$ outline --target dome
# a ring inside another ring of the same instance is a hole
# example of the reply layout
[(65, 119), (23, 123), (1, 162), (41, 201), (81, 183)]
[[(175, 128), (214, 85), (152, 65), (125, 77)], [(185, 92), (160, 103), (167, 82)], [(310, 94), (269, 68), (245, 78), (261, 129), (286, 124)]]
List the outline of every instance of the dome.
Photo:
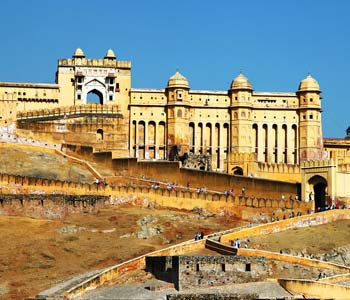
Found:
[(299, 85), (298, 91), (320, 91), (320, 87), (317, 81), (309, 74), (306, 78), (301, 81)]
[(169, 78), (167, 86), (168, 88), (173, 87), (178, 87), (189, 88), (189, 84), (186, 78), (177, 70), (175, 74)]
[(114, 51), (112, 49), (108, 49), (106, 54), (105, 57), (107, 59), (116, 59), (116, 57)]
[(239, 89), (247, 89), (252, 90), (252, 86), (249, 80), (244, 76), (242, 72), (240, 72), (240, 74), (233, 80), (231, 84), (231, 88), (232, 90)]
[(73, 57), (85, 57), (85, 55), (82, 49), (81, 48), (77, 48), (74, 53)]

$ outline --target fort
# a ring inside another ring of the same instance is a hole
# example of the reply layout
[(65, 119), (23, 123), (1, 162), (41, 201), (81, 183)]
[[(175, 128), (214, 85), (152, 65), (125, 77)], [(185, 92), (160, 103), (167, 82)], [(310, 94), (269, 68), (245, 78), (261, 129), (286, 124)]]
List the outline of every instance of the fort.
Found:
[[(231, 241), (238, 238), (245, 238), (329, 223), (349, 219), (350, 195), (350, 141), (348, 137), (342, 139), (324, 138), (322, 132), (322, 98), (319, 83), (309, 74), (300, 82), (295, 92), (257, 92), (245, 75), (239, 73), (225, 91), (192, 90), (188, 80), (178, 70), (168, 80), (163, 89), (143, 89), (131, 87), (131, 62), (118, 60), (113, 50), (109, 49), (103, 58), (89, 59), (79, 47), (72, 57), (58, 60), (55, 84), (0, 82), (0, 148), (21, 148), (60, 156), (89, 174), (74, 181), (39, 175), (31, 176), (24, 175), (18, 170), (0, 173), (0, 216), (23, 216), (50, 220), (62, 219), (71, 214), (95, 213), (118, 202), (121, 198), (133, 195), (152, 206), (190, 211), (196, 208), (216, 214), (224, 212), (238, 219), (251, 222), (252, 226), (216, 233), (198, 241), (189, 241), (144, 255), (103, 270), (78, 283), (64, 285), (39, 294), (34, 299), (78, 298), (106, 283), (111, 284), (122, 276), (136, 271), (140, 274), (149, 273), (158, 281), (156, 285), (147, 287), (149, 291), (172, 289), (165, 299), (213, 299), (210, 287), (273, 280), (275, 289), (280, 289), (279, 299), (287, 299), (289, 293), (297, 300), (300, 294), (316, 298), (349, 299), (350, 289), (335, 277), (348, 282), (349, 266), (330, 262), (256, 249), (232, 248)], [(237, 295), (228, 289), (228, 293), (219, 292), (221, 299), (263, 299), (259, 293)], [(195, 287), (204, 289), (199, 293), (181, 295), (175, 291), (190, 290)], [(282, 278), (282, 269), (294, 269), (295, 278)], [(314, 279), (319, 274), (325, 274), (323, 282)]]

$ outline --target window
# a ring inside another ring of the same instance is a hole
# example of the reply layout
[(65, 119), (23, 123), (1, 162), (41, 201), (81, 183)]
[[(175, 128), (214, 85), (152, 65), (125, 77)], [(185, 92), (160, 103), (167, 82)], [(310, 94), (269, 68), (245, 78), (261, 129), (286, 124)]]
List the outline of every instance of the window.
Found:
[(78, 101), (79, 100), (81, 100), (81, 95), (79, 93), (77, 96)]
[(197, 272), (200, 271), (200, 266), (198, 262), (196, 265), (196, 270)]
[(311, 113), (309, 116), (310, 119), (313, 119), (313, 115)]
[(310, 98), (310, 102), (313, 102), (313, 98)]
[(112, 101), (113, 99), (113, 95), (109, 95), (109, 100)]
[(114, 78), (110, 78), (109, 80), (109, 84), (113, 85), (114, 83)]
[(222, 272), (225, 272), (225, 263), (223, 263), (222, 262), (221, 267)]
[(249, 263), (247, 263), (245, 267), (245, 271), (248, 272), (252, 271), (251, 270), (251, 264)]

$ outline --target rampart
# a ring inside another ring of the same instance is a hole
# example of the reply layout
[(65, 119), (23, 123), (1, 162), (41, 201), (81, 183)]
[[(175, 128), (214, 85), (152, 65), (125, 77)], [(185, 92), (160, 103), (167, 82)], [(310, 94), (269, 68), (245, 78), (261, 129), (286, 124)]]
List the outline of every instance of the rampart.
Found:
[(307, 296), (311, 295), (315, 297), (319, 297), (322, 299), (337, 299), (341, 300), (342, 299), (346, 300), (350, 299), (350, 288), (347, 286), (342, 286), (326, 283), (316, 281), (308, 280), (283, 279), (282, 279), (279, 279), (278, 282), (282, 286), (287, 290), (296, 293), (301, 293)]
[[(132, 184), (116, 185), (112, 183), (106, 186), (76, 182), (68, 182), (49, 179), (0, 174), (0, 194), (59, 194), (82, 195), (109, 195), (111, 203), (118, 203), (120, 197), (128, 195), (135, 195), (138, 199), (143, 199), (147, 198), (147, 201), (163, 207), (171, 207), (181, 209), (191, 210), (196, 207), (205, 209), (211, 212), (218, 213), (227, 213), (235, 217), (246, 219), (250, 219), (255, 217), (259, 218), (259, 215), (262, 211), (267, 214), (280, 210), (300, 212), (304, 214), (311, 210), (312, 204), (309, 202), (304, 202), (292, 200), (283, 201), (278, 199), (260, 198), (253, 196), (226, 196), (222, 193), (214, 192), (198, 193), (194, 190), (169, 190), (162, 188), (155, 190), (149, 186)], [(256, 209), (259, 208), (259, 213)]]
[(229, 233), (220, 237), (220, 241), (223, 243), (229, 243), (229, 241), (238, 238), (268, 234), (275, 233), (296, 228), (309, 227), (307, 226), (319, 225), (332, 222), (339, 220), (346, 220), (350, 219), (350, 210), (333, 210), (324, 212), (310, 215), (301, 216), (266, 224), (258, 225), (251, 228), (242, 229), (241, 231)]
[[(223, 191), (233, 189), (235, 195), (241, 195), (241, 191), (244, 186), (246, 195), (253, 195), (257, 197), (281, 199), (281, 195), (285, 194), (286, 198), (293, 197), (300, 194), (300, 184), (267, 179), (230, 175), (222, 173), (204, 171), (191, 169), (181, 168), (179, 162), (157, 161), (138, 161), (135, 159), (113, 159), (112, 166), (116, 173), (125, 176), (142, 176), (151, 180), (158, 181), (173, 182), (185, 186), (189, 183), (190, 187), (205, 187), (209, 190)], [(95, 159), (101, 162), (109, 162), (111, 156), (95, 155)]]
[[(193, 190), (189, 191), (183, 190), (174, 190), (170, 191), (165, 188), (154, 190), (150, 186), (132, 185), (118, 185), (110, 184), (106, 186), (101, 186), (94, 184), (75, 182), (67, 182), (49, 179), (25, 177), (12, 175), (0, 174), (0, 193), (7, 194), (59, 194), (82, 195), (109, 195), (111, 203), (118, 203), (120, 197), (128, 195), (134, 195), (139, 199), (144, 199), (162, 207), (171, 207), (181, 209), (191, 210), (196, 207), (205, 209), (211, 212), (218, 213), (227, 213), (232, 216), (245, 219), (258, 218), (262, 211), (267, 214), (280, 210), (300, 212), (304, 214), (310, 210), (311, 206), (310, 202), (290, 201), (284, 201), (276, 199), (257, 198), (253, 196), (248, 197), (232, 196), (226, 196), (222, 193), (213, 192), (201, 193), (197, 193)], [(259, 211), (255, 210), (259, 207)]]
[(17, 121), (47, 120), (57, 119), (64, 118), (71, 118), (91, 115), (95, 116), (102, 115), (110, 117), (122, 117), (120, 109), (118, 105), (102, 105), (92, 103), (85, 105), (81, 105), (61, 107), (43, 109), (26, 111), (20, 112), (17, 113)]
[(82, 213), (95, 213), (101, 208), (105, 207), (109, 202), (109, 198), (107, 196), (85, 195), (65, 195), (59, 194), (53, 195), (31, 194), (0, 194), (0, 215), (13, 216), (25, 216), (34, 218), (57, 219), (63, 219), (67, 214)]

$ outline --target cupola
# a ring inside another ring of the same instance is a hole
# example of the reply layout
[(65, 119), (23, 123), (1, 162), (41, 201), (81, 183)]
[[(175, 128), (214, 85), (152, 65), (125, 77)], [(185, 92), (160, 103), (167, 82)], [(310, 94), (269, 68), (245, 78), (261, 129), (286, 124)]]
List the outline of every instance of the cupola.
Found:
[(186, 78), (177, 70), (175, 74), (169, 78), (167, 86), (167, 88), (185, 88), (189, 89), (189, 84)]
[(76, 58), (84, 58), (85, 56), (85, 55), (82, 49), (81, 48), (77, 48), (74, 53), (73, 57)]
[(105, 56), (105, 59), (115, 60), (116, 58), (114, 51), (112, 49), (108, 49)]
[(320, 87), (317, 80), (315, 79), (309, 74), (307, 77), (300, 82), (298, 90), (300, 92), (309, 91), (313, 91), (320, 92)]
[(231, 90), (237, 90), (241, 89), (246, 90), (252, 90), (252, 86), (249, 80), (244, 76), (242, 72), (240, 72), (240, 74), (232, 81), (231, 86)]

